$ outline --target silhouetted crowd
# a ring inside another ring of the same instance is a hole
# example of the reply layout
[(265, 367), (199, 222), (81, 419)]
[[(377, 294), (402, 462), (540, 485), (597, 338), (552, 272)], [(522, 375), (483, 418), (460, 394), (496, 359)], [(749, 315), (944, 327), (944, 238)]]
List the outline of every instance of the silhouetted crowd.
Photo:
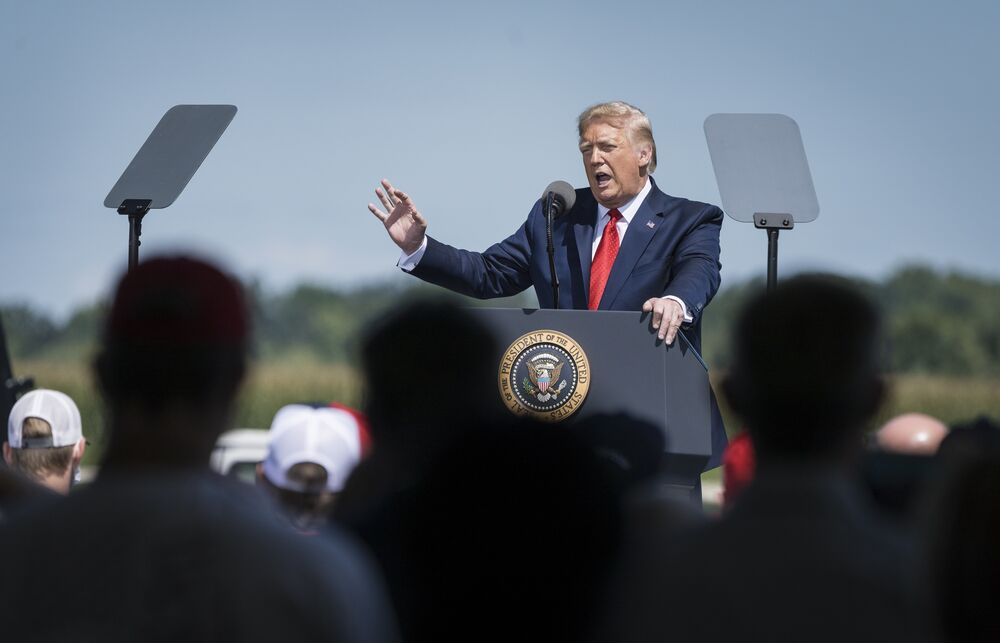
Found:
[(371, 324), (363, 339), (364, 409), (294, 404), (276, 414), (256, 487), (210, 471), (209, 460), (218, 438), (228, 429), (248, 361), (251, 332), (240, 284), (209, 263), (183, 256), (148, 260), (121, 278), (105, 322), (93, 371), (104, 402), (107, 432), (97, 480), (72, 490), (86, 445), (75, 403), (58, 391), (38, 390), (21, 397), (10, 416), (0, 481), (0, 635), (3, 641), (342, 641), (346, 642), (535, 641), (621, 642), (668, 641), (997, 641), (1000, 633), (992, 608), (1000, 597), (1000, 428), (986, 417), (950, 430), (930, 418), (906, 416), (869, 437), (865, 432), (886, 394), (879, 315), (872, 302), (832, 276), (798, 276), (747, 302), (733, 330), (734, 359), (721, 391), (746, 428), (725, 458), (724, 507), (716, 514), (664, 490), (661, 429), (625, 415), (593, 416), (558, 425), (494, 414), (496, 341), (472, 315), (446, 302), (416, 301)]

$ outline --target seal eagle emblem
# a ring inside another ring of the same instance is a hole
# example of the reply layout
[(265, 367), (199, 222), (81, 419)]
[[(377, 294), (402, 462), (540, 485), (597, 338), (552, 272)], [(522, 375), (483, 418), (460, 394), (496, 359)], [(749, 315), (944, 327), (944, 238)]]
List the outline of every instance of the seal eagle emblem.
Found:
[(580, 408), (589, 390), (590, 374), (589, 361), (581, 346), (565, 333), (549, 330), (539, 330), (522, 335), (509, 346), (502, 356), (499, 372), (499, 387), (502, 400), (509, 410), (518, 415), (528, 415), (548, 421), (557, 422), (568, 418)]

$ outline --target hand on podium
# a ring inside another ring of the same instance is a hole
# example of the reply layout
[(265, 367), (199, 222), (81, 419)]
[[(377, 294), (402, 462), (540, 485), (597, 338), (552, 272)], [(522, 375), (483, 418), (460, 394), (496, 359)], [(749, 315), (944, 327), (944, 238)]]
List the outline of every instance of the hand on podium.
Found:
[(367, 207), (384, 225), (390, 237), (403, 252), (410, 256), (421, 247), (425, 237), (427, 222), (417, 210), (410, 197), (400, 190), (394, 188), (386, 178), (381, 181), (382, 188), (375, 188), (376, 195), (385, 209), (385, 212), (370, 202)]
[(668, 345), (672, 344), (684, 320), (684, 312), (681, 306), (677, 301), (663, 297), (649, 298), (643, 305), (642, 312), (652, 312), (652, 327), (658, 330), (657, 336)]

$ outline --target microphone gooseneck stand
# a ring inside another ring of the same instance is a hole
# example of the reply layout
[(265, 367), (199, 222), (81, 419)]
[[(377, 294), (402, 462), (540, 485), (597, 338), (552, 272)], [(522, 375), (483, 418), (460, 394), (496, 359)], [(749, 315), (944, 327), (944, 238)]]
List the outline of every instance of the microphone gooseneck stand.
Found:
[(557, 196), (551, 191), (546, 193), (543, 204), (545, 209), (547, 250), (551, 280), (551, 284), (553, 296), (553, 309), (559, 309), (559, 281), (556, 271), (554, 255), (553, 228), (553, 222), (555, 215)]

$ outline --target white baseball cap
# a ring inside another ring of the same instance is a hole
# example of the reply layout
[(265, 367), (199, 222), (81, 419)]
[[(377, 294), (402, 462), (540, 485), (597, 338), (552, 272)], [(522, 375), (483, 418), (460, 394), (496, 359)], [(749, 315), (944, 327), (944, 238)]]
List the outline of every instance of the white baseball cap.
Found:
[[(82, 422), (78, 408), (70, 397), (58, 391), (43, 389), (36, 389), (22, 396), (13, 406), (8, 421), (8, 442), (12, 448), (45, 448), (71, 446), (77, 444), (82, 438)], [(23, 438), (23, 425), (26, 418), (36, 418), (46, 421), (51, 427), (52, 436)]]
[(355, 417), (349, 411), (327, 407), (315, 408), (305, 405), (288, 405), (279, 410), (272, 421), (268, 454), (263, 463), (264, 476), (274, 485), (283, 489), (302, 492), (307, 490), (299, 483), (286, 477), (289, 469), (298, 463), (309, 462), (322, 466), (327, 472), (326, 490), (336, 492), (341, 490), (349, 474), (360, 460), (362, 451), (361, 430)]

